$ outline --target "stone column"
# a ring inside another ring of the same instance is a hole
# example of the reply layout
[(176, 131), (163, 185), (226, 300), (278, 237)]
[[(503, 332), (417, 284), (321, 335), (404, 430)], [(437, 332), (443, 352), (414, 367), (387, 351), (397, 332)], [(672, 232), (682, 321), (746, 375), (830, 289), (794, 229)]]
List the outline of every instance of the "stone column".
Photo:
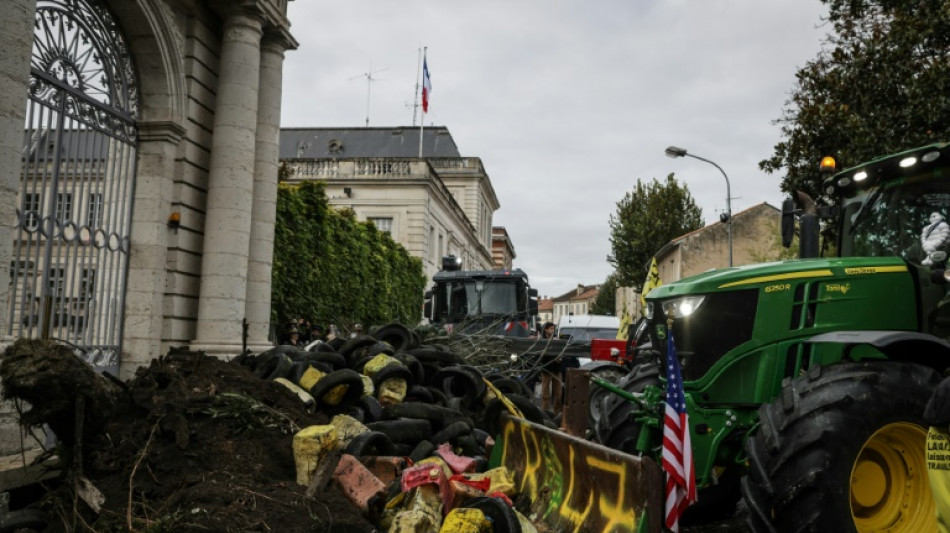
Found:
[[(17, 221), (15, 215), (20, 178), (21, 160), (21, 150), (23, 146), (25, 117), (30, 76), (30, 60), (33, 41), (33, 26), (37, 0), (11, 0), (4, 3), (3, 21), (0, 25), (0, 117), (0, 352), (14, 340), (7, 334), (9, 305), (9, 268), (12, 258), (12, 244), (16, 233)], [(21, 447), (19, 422), (10, 402), (0, 403), (0, 456), (18, 453), (25, 449), (36, 448), (37, 443), (29, 438)]]
[(123, 353), (120, 365), (120, 378), (127, 379), (132, 378), (137, 367), (148, 365), (151, 360), (163, 355), (161, 348), (163, 320), (167, 314), (164, 303), (168, 263), (169, 232), (168, 217), (172, 210), (171, 201), (178, 146), (185, 132), (184, 127), (172, 122), (138, 122), (137, 166), (131, 242), (132, 246), (128, 259), (129, 266), (124, 315)]
[(245, 306), (254, 183), (255, 155), (262, 20), (238, 11), (229, 15), (225, 22), (216, 98), (205, 224), (196, 338), (191, 349), (203, 350), (212, 355), (226, 356), (239, 354), (242, 347), (242, 322), (246, 316)]
[(276, 209), (282, 79), (282, 68), (285, 50), (289, 44), (278, 36), (266, 35), (262, 41), (254, 186), (254, 201), (252, 211), (251, 241), (247, 269), (247, 281), (246, 304), (248, 325), (248, 348), (254, 352), (260, 352), (272, 346), (268, 338), (271, 307), (271, 287)]
[(23, 146), (25, 117), (30, 76), (30, 61), (33, 42), (33, 27), (37, 0), (10, 0), (5, 2), (3, 21), (0, 25), (0, 79), (0, 344), (6, 345), (13, 340), (7, 335), (9, 298), (9, 268), (12, 258), (12, 244), (16, 233), (17, 221), (15, 216), (17, 205), (17, 196), (20, 182), (21, 150)]

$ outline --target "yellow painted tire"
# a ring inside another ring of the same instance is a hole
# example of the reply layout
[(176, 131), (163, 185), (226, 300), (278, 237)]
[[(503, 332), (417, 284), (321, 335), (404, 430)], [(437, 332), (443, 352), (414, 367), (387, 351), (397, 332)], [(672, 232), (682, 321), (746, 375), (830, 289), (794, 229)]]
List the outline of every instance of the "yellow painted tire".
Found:
[(845, 362), (810, 370), (806, 375), (786, 382), (778, 398), (759, 409), (760, 426), (746, 441), (749, 470), (740, 487), (749, 510), (748, 523), (753, 532), (781, 533), (799, 531), (918, 533), (937, 530), (934, 504), (930, 493), (925, 450), (926, 431), (922, 418), (924, 408), (940, 378), (936, 371), (916, 364), (892, 361)]

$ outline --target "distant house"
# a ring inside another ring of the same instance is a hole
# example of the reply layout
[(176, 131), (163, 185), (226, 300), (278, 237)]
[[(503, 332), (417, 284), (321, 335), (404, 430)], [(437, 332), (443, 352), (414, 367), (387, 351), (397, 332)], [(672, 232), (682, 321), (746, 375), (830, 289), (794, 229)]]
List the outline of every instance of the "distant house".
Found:
[(401, 127), (380, 128), (282, 128), (280, 134), (280, 161), (290, 167), (293, 173), (289, 181), (320, 180), (325, 182), (328, 199), (334, 207), (352, 209), (359, 220), (373, 222), (379, 230), (387, 231), (413, 255), (422, 260), (425, 275), (431, 278), (441, 267), (441, 257), (451, 254), (461, 258), (463, 270), (488, 270), (494, 268), (492, 216), (500, 205), (490, 179), (479, 158), (461, 156), (452, 136), (446, 127), (425, 128), (420, 140), (419, 128)]
[(554, 316), (553, 312), (554, 306), (553, 298), (543, 297), (539, 298), (539, 304), (538, 323), (543, 324), (546, 322), (554, 322)]
[(561, 316), (588, 314), (599, 292), (599, 285), (586, 285), (578, 284), (577, 288), (570, 291), (557, 297), (553, 298), (553, 322), (558, 323)]
[[(656, 257), (660, 276), (663, 283), (667, 283), (717, 268), (727, 267), (729, 255), (727, 224), (717, 222), (673, 239), (656, 253)], [(733, 214), (733, 265), (738, 266), (766, 261), (777, 260), (781, 251), (779, 229), (781, 210), (764, 202)]]

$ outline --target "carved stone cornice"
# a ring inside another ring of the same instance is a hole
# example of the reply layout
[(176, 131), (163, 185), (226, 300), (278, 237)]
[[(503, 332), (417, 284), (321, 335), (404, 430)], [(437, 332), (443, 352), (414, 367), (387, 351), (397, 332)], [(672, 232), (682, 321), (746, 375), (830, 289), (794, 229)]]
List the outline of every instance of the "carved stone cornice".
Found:
[(266, 34), (272, 35), (282, 44), (284, 49), (297, 49), (298, 43), (289, 32), (290, 23), (286, 15), (287, 0), (210, 0), (208, 4), (214, 12), (223, 18), (236, 14), (243, 14), (259, 18), (262, 22), (263, 28)]

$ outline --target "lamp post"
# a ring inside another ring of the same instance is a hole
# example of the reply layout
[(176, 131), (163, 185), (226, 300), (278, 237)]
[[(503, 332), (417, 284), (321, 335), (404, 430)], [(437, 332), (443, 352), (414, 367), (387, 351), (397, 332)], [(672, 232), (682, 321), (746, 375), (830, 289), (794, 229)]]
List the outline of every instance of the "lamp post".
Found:
[(727, 208), (725, 216), (720, 216), (720, 220), (727, 224), (729, 255), (729, 267), (733, 266), (732, 222), (731, 201), (731, 192), (729, 179), (725, 172), (719, 165), (712, 161), (696, 155), (688, 153), (686, 149), (673, 146), (666, 147), (665, 154), (669, 157), (673, 158), (684, 157), (691, 157), (708, 163), (716, 167), (722, 174), (726, 180), (727, 192), (726, 201), (727, 199)]

